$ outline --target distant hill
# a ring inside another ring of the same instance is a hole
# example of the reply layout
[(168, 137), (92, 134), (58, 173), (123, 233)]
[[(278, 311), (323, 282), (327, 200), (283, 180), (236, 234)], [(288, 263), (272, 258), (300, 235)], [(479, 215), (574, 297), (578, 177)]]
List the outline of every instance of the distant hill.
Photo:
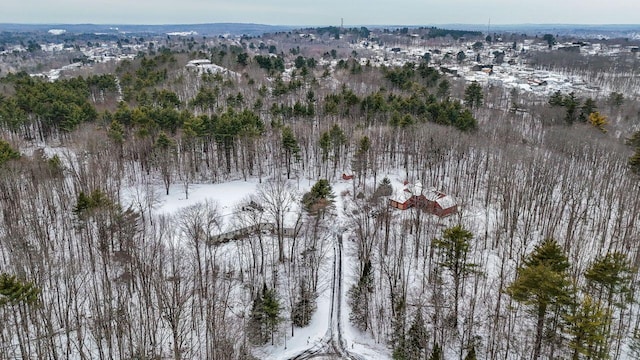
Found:
[[(315, 26), (297, 26), (271, 25), (244, 23), (175, 24), (155, 25), (89, 24), (22, 24), (0, 23), (0, 32), (46, 32), (53, 29), (58, 30), (63, 30), (71, 34), (104, 34), (115, 35), (125, 33), (131, 35), (150, 35), (174, 34), (209, 36), (225, 35), (223, 34), (258, 36), (264, 34), (304, 28), (311, 28)], [(556, 35), (566, 35), (587, 38), (599, 38), (597, 37), (640, 39), (640, 25), (628, 24), (514, 24), (510, 25), (466, 24), (427, 24), (425, 25), (362, 25), (371, 28), (400, 28), (404, 27), (413, 28), (434, 26), (438, 28), (471, 31), (492, 32), (501, 32), (524, 33), (531, 35), (550, 33)]]
[(46, 32), (52, 29), (57, 29), (64, 30), (68, 33), (88, 33), (111, 34), (125, 33), (130, 34), (153, 34), (157, 35), (171, 33), (187, 33), (192, 32), (198, 35), (224, 35), (222, 34), (258, 36), (267, 33), (292, 30), (293, 26), (284, 26), (242, 23), (221, 23), (199, 24), (180, 24), (158, 25), (129, 25), (107, 24), (22, 24), (0, 23), (0, 31), (15, 32)]
[(497, 32), (524, 33), (530, 35), (535, 35), (549, 33), (556, 35), (583, 37), (591, 38), (603, 36), (609, 38), (630, 38), (637, 39), (640, 33), (640, 24), (505, 24), (490, 24), (444, 24), (436, 26), (442, 28), (466, 30), (473, 30), (487, 32), (487, 30), (492, 33)]

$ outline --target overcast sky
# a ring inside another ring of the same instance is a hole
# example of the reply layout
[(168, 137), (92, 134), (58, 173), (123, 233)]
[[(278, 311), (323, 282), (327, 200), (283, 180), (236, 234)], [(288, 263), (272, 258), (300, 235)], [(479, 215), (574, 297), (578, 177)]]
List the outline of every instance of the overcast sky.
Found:
[(182, 24), (228, 22), (238, 22), (277, 25), (339, 25), (342, 17), (345, 25), (421, 25), (463, 23), (468, 24), (515, 24), (533, 23), (538, 24), (639, 24), (640, 1), (636, 0), (415, 0), (318, 0), (312, 1), (290, 0), (236, 0), (230, 1), (206, 0), (3, 0), (0, 9), (0, 23), (73, 23), (116, 24)]

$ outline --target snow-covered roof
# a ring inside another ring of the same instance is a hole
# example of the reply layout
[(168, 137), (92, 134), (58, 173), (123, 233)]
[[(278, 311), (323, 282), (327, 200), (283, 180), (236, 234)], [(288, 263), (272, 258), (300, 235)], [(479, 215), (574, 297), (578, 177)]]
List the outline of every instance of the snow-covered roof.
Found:
[(394, 196), (390, 198), (390, 199), (399, 203), (403, 203), (405, 202), (413, 196), (413, 194), (405, 188), (403, 190), (398, 193), (394, 194)]
[(207, 64), (211, 64), (211, 61), (208, 59), (195, 59), (188, 62), (187, 66), (192, 65), (194, 66)]
[(187, 31), (185, 32), (171, 32), (167, 33), (167, 35), (174, 36), (190, 36), (197, 35), (199, 34), (195, 31)]
[(436, 202), (442, 209), (446, 209), (454, 207), (457, 205), (455, 200), (452, 196), (446, 195), (442, 197), (437, 199)]
[(48, 32), (49, 34), (56, 35), (61, 35), (67, 32), (66, 31), (65, 29), (49, 29)]
[(407, 186), (407, 187), (411, 193), (412, 193), (415, 195), (420, 195), (423, 191), (423, 186), (421, 182), (416, 182), (415, 184), (411, 186), (412, 185)]
[(195, 59), (197, 60), (192, 60), (187, 63), (186, 67), (190, 68), (194, 68), (200, 71), (214, 73), (220, 73), (229, 75), (234, 76), (239, 76), (239, 74), (235, 72), (221, 66), (214, 64), (212, 64), (210, 60), (206, 59)]
[(437, 189), (432, 187), (423, 192), (423, 194), (427, 200), (432, 201), (437, 201), (440, 197), (445, 196), (444, 194), (436, 190)]

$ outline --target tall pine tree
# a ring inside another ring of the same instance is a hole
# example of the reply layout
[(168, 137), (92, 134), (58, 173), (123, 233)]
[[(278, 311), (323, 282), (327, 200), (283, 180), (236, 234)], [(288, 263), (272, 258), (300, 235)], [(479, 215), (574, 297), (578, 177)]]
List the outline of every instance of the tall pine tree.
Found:
[(300, 157), (300, 148), (291, 128), (287, 126), (282, 128), (282, 148), (284, 152), (285, 161), (287, 172), (287, 179), (290, 179), (292, 160), (299, 161)]
[(536, 327), (533, 354), (533, 359), (537, 360), (540, 356), (545, 327), (545, 320), (549, 312), (561, 312), (571, 301), (568, 270), (570, 265), (566, 256), (555, 240), (548, 238), (536, 247), (533, 252), (524, 259), (523, 264), (517, 270), (517, 276), (513, 283), (509, 285), (506, 291), (513, 299), (529, 307), (536, 320)]
[(468, 256), (470, 241), (473, 237), (473, 233), (458, 225), (445, 230), (441, 239), (434, 239), (432, 245), (436, 250), (439, 255), (439, 265), (448, 270), (453, 278), (454, 288), (454, 326), (457, 326), (458, 312), (461, 289), (461, 283), (464, 278), (473, 271), (476, 265), (472, 263), (469, 263)]

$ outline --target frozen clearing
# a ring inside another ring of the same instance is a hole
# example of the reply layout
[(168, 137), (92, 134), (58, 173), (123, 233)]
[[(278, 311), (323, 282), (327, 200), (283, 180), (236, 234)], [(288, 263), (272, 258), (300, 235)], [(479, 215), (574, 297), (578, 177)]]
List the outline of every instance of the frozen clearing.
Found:
[[(173, 213), (185, 207), (208, 200), (217, 202), (220, 206), (223, 216), (231, 213), (234, 205), (250, 194), (254, 193), (258, 184), (257, 179), (247, 181), (234, 181), (225, 183), (213, 184), (195, 184), (189, 186), (189, 197), (186, 198), (183, 184), (175, 184), (171, 186), (169, 195), (164, 195), (160, 197), (161, 202), (157, 210), (160, 213)], [(163, 191), (163, 188), (159, 188), (158, 191)]]

